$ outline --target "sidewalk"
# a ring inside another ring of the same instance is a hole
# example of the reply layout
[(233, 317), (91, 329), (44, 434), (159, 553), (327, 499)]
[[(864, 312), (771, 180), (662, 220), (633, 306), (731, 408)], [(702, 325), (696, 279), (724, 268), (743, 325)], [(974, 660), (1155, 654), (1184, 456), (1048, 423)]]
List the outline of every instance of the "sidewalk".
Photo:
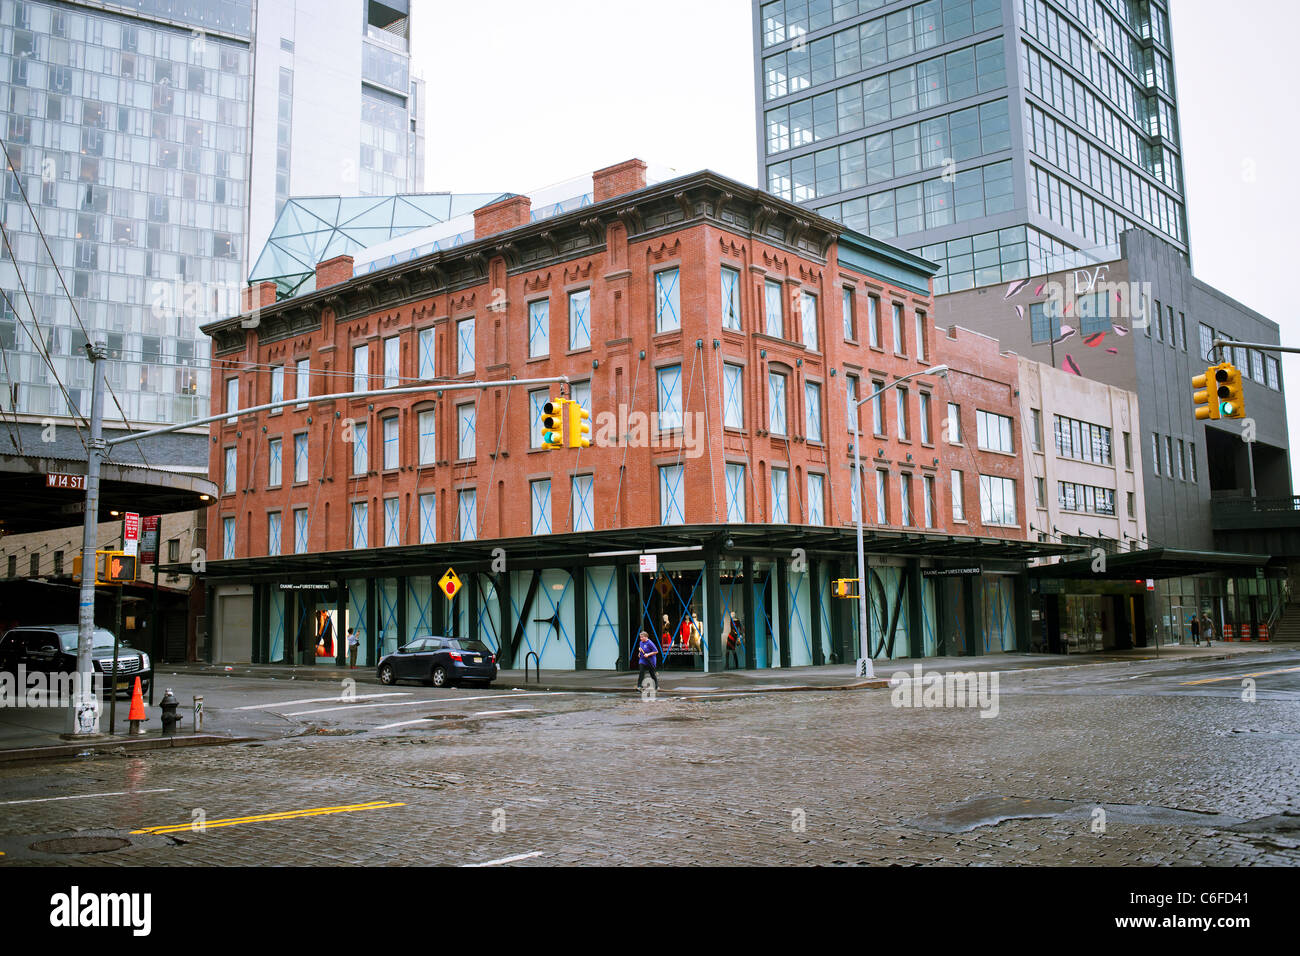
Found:
[[(1286, 649), (1286, 645), (1250, 642), (1246, 643), (1216, 643), (1209, 647), (1172, 645), (1158, 649), (1148, 648), (1074, 655), (1018, 654), (879, 660), (874, 662), (876, 680), (858, 679), (853, 664), (710, 672), (659, 670), (661, 690), (677, 692), (692, 691), (707, 694), (753, 692), (852, 690), (887, 686), (889, 677), (897, 671), (909, 671), (918, 663), (927, 671), (1012, 671), (1095, 664), (1156, 661), (1209, 661)], [(338, 682), (350, 678), (361, 684), (379, 684), (373, 668), (359, 666), (355, 669), (321, 665), (287, 666), (280, 665), (158, 664), (155, 670), (160, 688), (168, 675), (254, 677), (284, 680)], [(604, 693), (637, 693), (633, 671), (542, 671), (539, 680), (535, 670), (526, 683), (523, 670), (501, 670), (493, 688)]]

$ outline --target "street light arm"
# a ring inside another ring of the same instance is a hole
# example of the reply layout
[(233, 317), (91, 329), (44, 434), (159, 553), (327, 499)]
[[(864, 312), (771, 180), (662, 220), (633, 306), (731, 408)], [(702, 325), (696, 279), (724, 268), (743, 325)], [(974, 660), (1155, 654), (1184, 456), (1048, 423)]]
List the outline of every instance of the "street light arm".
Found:
[(863, 398), (855, 404), (855, 408), (871, 401), (890, 389), (904, 382), (916, 377), (926, 375), (938, 375), (942, 377), (946, 376), (949, 370), (947, 365), (939, 365), (928, 369), (915, 371), (895, 379), (870, 395)]

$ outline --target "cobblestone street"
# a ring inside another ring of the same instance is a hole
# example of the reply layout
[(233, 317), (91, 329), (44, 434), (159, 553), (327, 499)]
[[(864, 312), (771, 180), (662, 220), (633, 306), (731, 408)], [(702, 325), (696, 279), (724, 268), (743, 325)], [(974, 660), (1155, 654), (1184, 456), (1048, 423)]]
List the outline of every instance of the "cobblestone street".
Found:
[[(454, 691), (346, 706), (292, 704), (298, 735), (246, 744), (0, 766), (0, 865), (459, 864), (501, 861), (530, 864), (990, 864), (1300, 864), (1300, 779), (1300, 652), (1282, 652), (1243, 663), (1101, 665), (1002, 675), (997, 716), (982, 718), (978, 709), (894, 707), (888, 690), (759, 694), (691, 699), (666, 693), (651, 702), (627, 695)], [(32, 845), (79, 830), (130, 840), (121, 850), (80, 855), (34, 851)], [(172, 825), (361, 805), (375, 801), (402, 804), (141, 836), (130, 831)], [(1242, 676), (1261, 673), (1255, 702), (1242, 700)], [(284, 686), (263, 682), (267, 708), (286, 697)], [(214, 723), (223, 715), (216, 691), (207, 698)]]

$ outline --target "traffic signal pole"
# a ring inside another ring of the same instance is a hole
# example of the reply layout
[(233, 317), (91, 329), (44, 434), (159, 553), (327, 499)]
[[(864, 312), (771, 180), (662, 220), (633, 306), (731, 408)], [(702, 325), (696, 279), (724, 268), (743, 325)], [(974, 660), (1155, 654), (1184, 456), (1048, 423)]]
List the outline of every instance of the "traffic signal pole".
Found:
[(99, 734), (99, 704), (96, 690), (92, 684), (92, 649), (93, 645), (98, 527), (100, 463), (105, 446), (103, 435), (103, 412), (107, 351), (106, 343), (102, 341), (85, 345), (92, 369), (92, 394), (89, 433), (81, 576), (79, 593), (77, 666), (73, 687), (73, 699), (67, 715), (66, 734), (88, 736)]
[[(91, 684), (94, 623), (97, 548), (100, 496), (100, 468), (105, 452), (111, 447), (243, 415), (294, 406), (366, 397), (417, 394), (550, 384), (568, 384), (569, 376), (446, 383), (359, 391), (293, 398), (223, 413), (185, 422), (127, 434), (106, 441), (103, 437), (103, 406), (106, 374), (107, 346), (103, 341), (85, 345), (92, 367), (92, 394), (89, 433), (78, 628), (77, 673), (66, 728), (69, 736), (92, 736), (100, 733), (98, 696)], [(115, 689), (115, 673), (108, 686)]]

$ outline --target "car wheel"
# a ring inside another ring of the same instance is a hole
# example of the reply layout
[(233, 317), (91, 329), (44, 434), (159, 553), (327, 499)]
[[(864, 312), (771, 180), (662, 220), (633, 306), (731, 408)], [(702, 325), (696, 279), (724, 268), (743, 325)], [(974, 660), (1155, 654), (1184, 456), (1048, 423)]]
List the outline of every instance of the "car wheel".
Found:
[(394, 684), (396, 679), (394, 671), (391, 664), (384, 664), (379, 667), (378, 677), (381, 684), (388, 685)]
[(430, 676), (430, 681), (434, 687), (446, 687), (450, 682), (449, 675), (445, 667), (440, 665), (434, 667)]

